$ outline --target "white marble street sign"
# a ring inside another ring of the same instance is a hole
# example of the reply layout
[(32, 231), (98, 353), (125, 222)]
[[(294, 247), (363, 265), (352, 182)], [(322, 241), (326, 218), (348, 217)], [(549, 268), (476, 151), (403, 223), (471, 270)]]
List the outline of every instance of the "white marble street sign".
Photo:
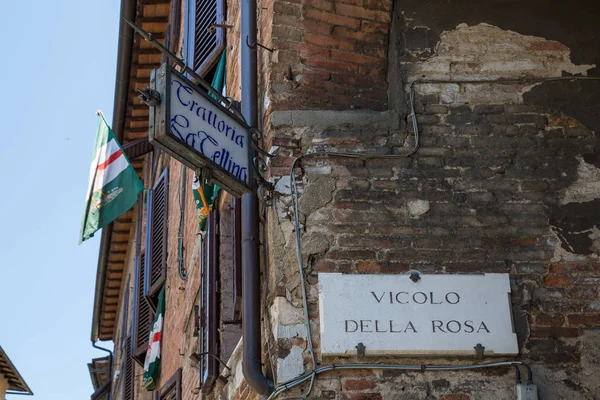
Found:
[(321, 349), (323, 355), (355, 355), (357, 343), (364, 343), (366, 355), (386, 354), (403, 355), (473, 355), (478, 344), (485, 347), (485, 355), (505, 355), (518, 354), (518, 346), (513, 324), (510, 302), (510, 287), (508, 274), (458, 275), (454, 274), (420, 275), (420, 280), (413, 282), (408, 275), (366, 275), (331, 273), (319, 273)]

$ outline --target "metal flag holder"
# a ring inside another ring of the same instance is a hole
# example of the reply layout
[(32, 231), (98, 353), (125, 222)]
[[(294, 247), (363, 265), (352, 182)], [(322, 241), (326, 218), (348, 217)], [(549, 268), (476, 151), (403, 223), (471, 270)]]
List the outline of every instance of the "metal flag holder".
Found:
[[(246, 118), (236, 109), (233, 98), (224, 96), (186, 64), (185, 60), (176, 55), (155, 39), (153, 35), (124, 17), (125, 22), (136, 32), (160, 51), (164, 55), (175, 64), (181, 68), (181, 73), (187, 74), (196, 84), (206, 90), (214, 96), (216, 100), (224, 104), (227, 110), (233, 115), (246, 123)], [(250, 127), (251, 133), (250, 144), (257, 154), (251, 161), (251, 165), (253, 170), (253, 174), (259, 185), (259, 198), (263, 201), (269, 201), (269, 196), (264, 194), (264, 190), (271, 191), (274, 189), (274, 185), (266, 180), (263, 174), (267, 169), (267, 164), (261, 156), (270, 158), (275, 156), (265, 151), (258, 146), (258, 141), (262, 138), (262, 134), (256, 127)], [(141, 101), (149, 106), (156, 106), (161, 102), (160, 95), (158, 92), (150, 88), (139, 90)], [(202, 172), (203, 182), (206, 179), (210, 180), (211, 174), (207, 168), (202, 168)]]

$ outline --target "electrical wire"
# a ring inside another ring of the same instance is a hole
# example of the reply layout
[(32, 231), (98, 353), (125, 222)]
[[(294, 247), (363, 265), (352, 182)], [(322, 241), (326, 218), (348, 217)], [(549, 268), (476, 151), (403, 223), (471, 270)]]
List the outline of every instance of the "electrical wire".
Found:
[(454, 80), (450, 79), (446, 80), (433, 80), (421, 79), (413, 81), (411, 85), (424, 84), (498, 84), (521, 83), (537, 83), (561, 81), (588, 80), (600, 80), (600, 76), (592, 75), (590, 76), (572, 76), (550, 77), (542, 77), (522, 78), (506, 79), (506, 78), (487, 80)]
[[(336, 370), (367, 369), (397, 370), (416, 371), (454, 371), (489, 368), (504, 366), (516, 366), (521, 365), (530, 370), (529, 364), (519, 361), (509, 361), (505, 362), (497, 362), (481, 364), (461, 365), (438, 365), (416, 364), (412, 365), (408, 364), (352, 364), (333, 364), (319, 368), (309, 373), (299, 377), (292, 382), (277, 387), (273, 393), (269, 396), (267, 400), (272, 400), (285, 391), (289, 390), (305, 382), (316, 375), (326, 372)], [(517, 373), (516, 381), (519, 382), (521, 373)]]
[(215, 359), (221, 364), (230, 372), (231, 372), (232, 368), (228, 366), (226, 362), (225, 362), (218, 356), (214, 353), (209, 351), (204, 351), (206, 352), (197, 353), (193, 353), (190, 357), (190, 359), (196, 360), (196, 357), (199, 361), (202, 361), (201, 357), (205, 355), (209, 355)]
[(300, 274), (305, 327), (307, 332), (308, 351), (310, 351), (313, 368), (309, 373), (279, 385), (268, 399), (273, 399), (279, 394), (311, 379), (309, 388), (305, 394), (285, 398), (283, 399), (302, 398), (307, 398), (313, 388), (316, 375), (328, 371), (336, 369), (385, 369), (408, 370), (464, 370), (509, 365), (515, 367), (516, 379), (518, 384), (521, 380), (518, 364), (524, 366), (527, 370), (528, 382), (532, 384), (532, 371), (529, 365), (521, 361), (509, 362), (501, 362), (460, 366), (410, 365), (376, 364), (358, 364), (332, 365), (316, 368), (316, 363), (312, 338), (308, 309), (303, 257), (301, 251), (301, 242), (300, 225), (298, 209), (298, 191), (295, 171), (297, 162), (304, 158), (315, 156), (326, 156), (363, 159), (361, 160), (403, 158), (412, 156), (419, 150), (419, 130), (414, 107), (415, 86), (421, 84), (481, 84), (536, 83), (562, 81), (587, 80), (600, 80), (600, 76), (565, 76), (563, 77), (550, 77), (528, 78), (484, 80), (429, 80), (425, 79), (413, 81), (410, 85), (409, 99), (410, 109), (410, 117), (412, 125), (414, 138), (414, 147), (406, 153), (400, 154), (380, 155), (349, 152), (321, 151), (316, 151), (299, 156), (293, 160), (290, 169), (290, 180), (292, 199), (294, 227), (295, 231), (297, 260)]
[(516, 384), (520, 384), (521, 382), (521, 376), (519, 368), (516, 364), (513, 364), (514, 370), (515, 368), (516, 378)]
[[(312, 390), (314, 383), (316, 375), (317, 375), (316, 370), (313, 370), (310, 375), (311, 375), (310, 385), (309, 386), (308, 390), (304, 393), (299, 395), (291, 396), (280, 398), (280, 400), (302, 399), (307, 399), (310, 394)], [(268, 398), (271, 399), (271, 396)]]
[(531, 368), (528, 364), (524, 363), (520, 364), (524, 366), (525, 366), (527, 370), (527, 377), (528, 381), (527, 383), (531, 384), (533, 383), (533, 379), (532, 370)]
[[(307, 345), (311, 358), (313, 369), (309, 376), (312, 376), (310, 388), (304, 396), (308, 396), (313, 386), (316, 369), (316, 362), (309, 317), (307, 301), (306, 280), (304, 269), (304, 263), (301, 248), (301, 242), (300, 225), (298, 207), (298, 191), (295, 173), (296, 163), (303, 158), (317, 156), (334, 156), (364, 159), (399, 158), (403, 158), (408, 157), (416, 153), (419, 147), (419, 131), (414, 106), (414, 82), (411, 86), (409, 95), (411, 112), (410, 115), (413, 128), (414, 142), (413, 148), (408, 153), (389, 155), (381, 155), (357, 153), (349, 153), (322, 151), (317, 151), (303, 155), (294, 159), (290, 168), (290, 183), (291, 187), (294, 218), (294, 225), (296, 241), (296, 252), (300, 276), (305, 328), (307, 337)], [(282, 383), (285, 387), (288, 383)]]

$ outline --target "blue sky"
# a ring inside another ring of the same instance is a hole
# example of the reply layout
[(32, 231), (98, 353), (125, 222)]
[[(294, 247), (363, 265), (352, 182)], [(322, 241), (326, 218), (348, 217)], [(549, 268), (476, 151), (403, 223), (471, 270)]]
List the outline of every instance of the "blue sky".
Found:
[[(0, 343), (38, 398), (46, 400), (88, 399), (93, 391), (87, 369), (87, 361), (107, 354), (92, 348), (90, 340), (93, 296), (100, 234), (79, 246), (78, 239), (97, 124), (96, 109), (102, 109), (109, 122), (112, 118), (120, 1), (59, 0), (55, 1), (3, 1), (3, 22), (0, 26), (3, 58), (0, 64), (2, 141), (0, 148), (0, 173), (3, 189), (0, 199)], [(14, 395), (8, 399), (24, 399)]]

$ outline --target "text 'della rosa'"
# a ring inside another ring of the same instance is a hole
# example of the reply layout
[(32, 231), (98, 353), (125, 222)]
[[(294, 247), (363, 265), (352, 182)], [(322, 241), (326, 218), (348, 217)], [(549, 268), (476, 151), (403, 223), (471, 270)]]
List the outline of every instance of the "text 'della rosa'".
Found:
[[(433, 333), (457, 333), (461, 332), (468, 333), (491, 333), (484, 321), (475, 322), (472, 320), (432, 320), (424, 326), (415, 327), (412, 321), (405, 322), (394, 320), (351, 320), (345, 320), (345, 332), (349, 333), (360, 332), (387, 333), (418, 333), (428, 329)], [(449, 292), (440, 294), (433, 292), (415, 292), (411, 293), (406, 291), (377, 293), (370, 291), (374, 299), (377, 304), (381, 304), (382, 301), (391, 304), (408, 304), (410, 303), (420, 305), (428, 304), (435, 305), (448, 304), (455, 305), (459, 303), (461, 296), (455, 292)]]
[(249, 183), (248, 144), (247, 132), (244, 127), (213, 104), (177, 78), (173, 78), (171, 85), (171, 112), (169, 124), (171, 133), (180, 140), (201, 153), (217, 165), (239, 180)]
[(507, 274), (457, 275), (422, 275), (418, 282), (411, 281), (407, 275), (359, 275), (332, 273), (320, 273), (319, 277), (320, 325), (323, 354), (341, 355), (355, 353), (355, 345), (361, 341), (374, 354), (471, 354), (475, 345), (481, 343), (488, 353), (503, 354), (518, 354), (510, 307), (510, 287)]

